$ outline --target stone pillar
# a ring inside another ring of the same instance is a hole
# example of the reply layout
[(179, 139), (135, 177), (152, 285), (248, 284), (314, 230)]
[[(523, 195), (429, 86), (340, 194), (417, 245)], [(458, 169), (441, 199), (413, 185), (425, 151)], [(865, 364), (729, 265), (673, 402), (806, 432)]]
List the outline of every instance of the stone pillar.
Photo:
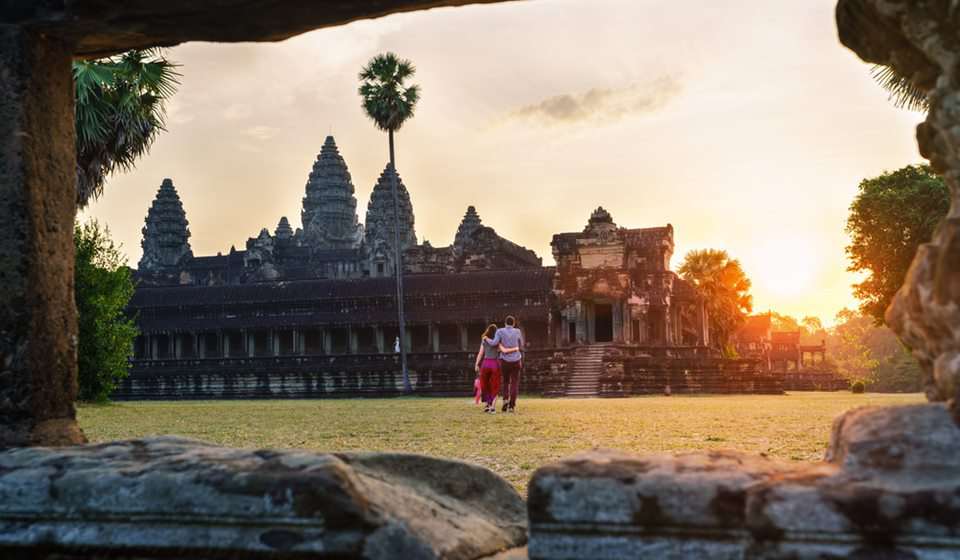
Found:
[(218, 336), (220, 341), (220, 345), (221, 353), (222, 357), (226, 358), (230, 357), (230, 337), (222, 330), (218, 331)]
[(581, 301), (576, 301), (576, 326), (575, 330), (576, 338), (572, 343), (576, 343), (580, 341), (587, 341), (587, 331), (585, 303)]
[(412, 330), (410, 326), (405, 326), (404, 331), (405, 334), (404, 339), (404, 344), (405, 348), (408, 353), (412, 352)]
[(358, 354), (358, 337), (356, 329), (351, 326), (347, 328), (348, 336), (348, 354)]
[(467, 326), (463, 324), (458, 324), (458, 330), (460, 338), (460, 345), (462, 351), (469, 351), (469, 335)]
[(431, 342), (432, 352), (435, 353), (439, 353), (440, 351), (439, 324), (434, 323), (430, 323), (428, 329), (429, 327), (429, 334)]
[(673, 320), (672, 307), (664, 307), (662, 330), (663, 334), (662, 339), (663, 343), (669, 345), (673, 345)]
[(200, 332), (196, 334), (196, 340), (197, 358), (206, 358), (206, 332)]
[(300, 338), (300, 333), (299, 329), (294, 328), (291, 332), (291, 354), (296, 355), (300, 354), (302, 349)]
[(383, 328), (381, 325), (374, 326), (376, 348), (378, 353), (386, 353), (386, 347)]
[(241, 330), (247, 353), (247, 357), (251, 357), (255, 356), (255, 341), (253, 332), (248, 331), (244, 329)]
[(322, 349), (321, 350), (321, 354), (333, 354), (332, 341), (332, 337), (329, 330), (325, 328), (321, 330)]
[(73, 233), (76, 198), (76, 168), (71, 51), (67, 45), (49, 36), (12, 25), (0, 25), (0, 447), (38, 445), (69, 445), (86, 441), (76, 422), (74, 404), (77, 394), (77, 321), (74, 294), (74, 256)]
[(280, 336), (278, 331), (275, 329), (271, 329), (268, 331), (269, 337), (269, 342), (271, 350), (271, 355), (276, 356), (280, 354), (279, 348), (280, 344), (279, 340)]
[(624, 314), (623, 312), (624, 302), (617, 301), (612, 304), (612, 337), (614, 342), (619, 343), (624, 343)]
[(182, 356), (182, 340), (181, 342), (182, 333), (176, 332), (170, 333), (169, 340), (171, 341), (172, 349), (172, 354), (174, 359), (180, 359)]
[(553, 337), (554, 335), (554, 323), (555, 319), (553, 310), (548, 311), (547, 323), (546, 342), (549, 347), (553, 347), (556, 345)]

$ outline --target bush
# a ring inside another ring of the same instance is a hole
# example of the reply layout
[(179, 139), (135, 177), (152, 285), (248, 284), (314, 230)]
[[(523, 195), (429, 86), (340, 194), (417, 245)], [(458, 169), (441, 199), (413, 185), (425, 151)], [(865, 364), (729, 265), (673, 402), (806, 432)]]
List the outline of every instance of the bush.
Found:
[(865, 385), (863, 381), (859, 380), (853, 382), (851, 386), (851, 392), (855, 394), (861, 394), (865, 392)]
[(75, 271), (75, 294), (78, 313), (78, 375), (80, 400), (101, 402), (106, 401), (119, 382), (127, 376), (129, 359), (137, 330), (133, 320), (125, 316), (125, 309), (134, 292), (134, 286), (130, 271), (125, 265), (123, 258), (109, 236), (109, 232), (94, 221), (75, 227), (76, 266)]

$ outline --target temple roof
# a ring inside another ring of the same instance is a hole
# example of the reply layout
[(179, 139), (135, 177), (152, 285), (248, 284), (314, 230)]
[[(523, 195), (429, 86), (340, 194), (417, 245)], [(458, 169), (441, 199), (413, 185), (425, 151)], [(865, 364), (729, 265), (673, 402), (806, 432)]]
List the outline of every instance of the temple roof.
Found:
[(454, 248), (458, 250), (462, 248), (468, 241), (473, 232), (482, 225), (481, 220), (474, 206), (470, 205), (467, 210), (459, 226), (455, 236), (454, 244)]
[[(272, 304), (288, 301), (303, 301), (383, 296), (392, 297), (396, 288), (394, 278), (387, 277), (346, 280), (311, 280), (216, 286), (192, 286), (142, 287), (137, 289), (130, 303), (131, 308), (170, 306), (216, 305), (237, 303), (248, 304)], [(431, 294), (513, 294), (519, 292), (550, 292), (554, 273), (554, 268), (544, 267), (514, 271), (485, 271), (462, 274), (426, 274), (405, 276), (404, 282), (406, 297)]]

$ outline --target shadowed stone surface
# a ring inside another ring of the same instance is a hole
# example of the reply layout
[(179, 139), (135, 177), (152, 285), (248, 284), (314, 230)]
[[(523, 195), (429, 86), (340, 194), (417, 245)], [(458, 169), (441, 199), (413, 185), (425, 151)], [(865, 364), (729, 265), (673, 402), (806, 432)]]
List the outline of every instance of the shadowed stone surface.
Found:
[(509, 484), (484, 468), (457, 462), (403, 454), (318, 454), (290, 451), (230, 449), (172, 436), (60, 449), (38, 448), (13, 449), (0, 454), (0, 557), (29, 545), (52, 553), (119, 554), (148, 558), (175, 555), (192, 558), (224, 557), (237, 558), (437, 558), (466, 559), (479, 558), (524, 544), (526, 531), (523, 500)]
[(84, 56), (99, 56), (152, 46), (171, 46), (182, 42), (198, 40), (220, 42), (259, 41), (278, 41), (314, 29), (340, 25), (361, 19), (381, 17), (393, 13), (426, 9), (435, 7), (497, 2), (505, 0), (377, 0), (373, 1), (337, 0), (209, 0), (199, 3), (194, 0), (126, 0), (122, 2), (105, 2), (101, 0), (75, 0), (68, 2), (56, 2), (32, 0), (9, 0), (0, 4), (0, 24), (16, 24), (34, 27), (67, 39), (75, 44), (74, 53)]
[(858, 409), (841, 416), (835, 422), (828, 463), (816, 464), (791, 463), (731, 452), (699, 454), (639, 456), (604, 450), (585, 453), (537, 470), (529, 487), (530, 558), (564, 559), (653, 557), (660, 558), (957, 558), (960, 537), (960, 433), (943, 405), (932, 404), (906, 407)]
[(927, 372), (926, 393), (931, 401), (950, 401), (955, 419), (960, 420), (960, 148), (960, 11), (955, 0), (930, 0), (923, 2), (904, 0), (840, 0), (836, 10), (840, 40), (866, 61), (890, 66), (920, 89), (927, 92), (930, 108), (926, 120), (916, 128), (920, 152), (944, 178), (951, 191), (951, 208), (946, 218), (930, 242), (920, 248), (909, 271), (904, 285), (887, 311), (886, 320), (909, 346)]
[(70, 50), (59, 40), (0, 24), (0, 447), (31, 444), (58, 445), (81, 442), (83, 437), (75, 422), (74, 402), (77, 392), (76, 345), (77, 327), (73, 285), (74, 265), (73, 232), (75, 184), (76, 180)]

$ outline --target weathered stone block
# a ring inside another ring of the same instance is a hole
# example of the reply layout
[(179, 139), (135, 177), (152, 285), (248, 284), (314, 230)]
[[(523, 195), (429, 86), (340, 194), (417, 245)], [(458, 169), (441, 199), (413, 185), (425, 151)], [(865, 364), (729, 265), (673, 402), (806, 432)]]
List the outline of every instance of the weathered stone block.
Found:
[(509, 484), (484, 468), (462, 463), (406, 454), (314, 454), (305, 452), (231, 449), (180, 438), (160, 437), (62, 449), (24, 448), (0, 452), (0, 554), (29, 547), (54, 553), (97, 555), (117, 554), (148, 558), (162, 557), (297, 558), (479, 558), (524, 544), (526, 531), (524, 502)]
[(539, 469), (534, 475), (529, 491), (530, 557), (535, 559), (634, 558), (870, 558), (957, 558), (960, 550), (960, 433), (943, 404), (855, 410), (837, 419), (827, 462), (816, 464), (792, 463), (727, 451), (702, 454), (637, 456), (611, 451), (591, 451)]

